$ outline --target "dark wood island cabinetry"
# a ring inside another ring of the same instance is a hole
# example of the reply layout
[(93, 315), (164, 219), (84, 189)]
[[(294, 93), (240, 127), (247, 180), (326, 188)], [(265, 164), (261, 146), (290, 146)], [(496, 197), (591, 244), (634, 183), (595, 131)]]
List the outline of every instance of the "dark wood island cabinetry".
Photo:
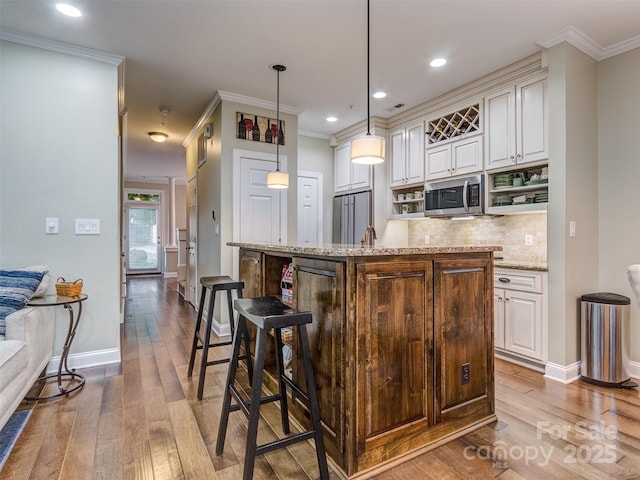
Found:
[[(294, 263), (292, 307), (313, 313), (313, 321), (308, 330), (327, 452), (334, 465), (348, 478), (365, 478), (495, 420), (493, 358), (493, 252), (502, 248), (493, 246), (472, 247), (375, 248), (341, 245), (314, 248), (291, 246), (229, 243), (240, 248), (239, 276), (245, 283), (244, 296), (280, 295), (280, 278), (283, 264)], [(305, 388), (297, 345), (292, 341), (291, 376)], [(308, 427), (308, 413), (305, 406), (294, 398), (289, 411), (297, 421)], [(275, 383), (267, 382), (267, 388), (275, 388)]]

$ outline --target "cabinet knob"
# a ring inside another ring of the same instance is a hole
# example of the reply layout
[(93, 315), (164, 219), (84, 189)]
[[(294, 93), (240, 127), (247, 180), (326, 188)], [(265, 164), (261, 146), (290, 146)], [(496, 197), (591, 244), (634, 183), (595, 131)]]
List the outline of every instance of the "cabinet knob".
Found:
[(500, 296), (499, 295), (497, 299), (499, 302), (503, 301), (503, 298)]
[(515, 156), (514, 155), (510, 155), (510, 160), (514, 161), (515, 160)]
[(520, 159), (522, 158), (522, 154), (517, 153), (519, 154), (516, 155), (516, 159)]

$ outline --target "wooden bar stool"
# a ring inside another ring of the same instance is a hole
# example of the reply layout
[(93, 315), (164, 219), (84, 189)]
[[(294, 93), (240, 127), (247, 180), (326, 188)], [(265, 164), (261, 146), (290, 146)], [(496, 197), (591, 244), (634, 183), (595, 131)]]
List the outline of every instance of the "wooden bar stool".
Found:
[[(311, 312), (299, 312), (285, 305), (274, 296), (260, 298), (235, 300), (234, 307), (238, 312), (238, 324), (233, 340), (232, 354), (224, 396), (216, 446), (216, 454), (221, 455), (224, 449), (228, 418), (231, 411), (242, 410), (248, 419), (248, 426), (243, 476), (243, 480), (253, 479), (255, 456), (308, 439), (314, 438), (321, 480), (328, 480), (329, 476), (321, 425), (319, 408), (316, 391), (306, 328), (306, 324), (313, 322)], [(281, 417), (283, 433), (290, 434), (289, 424), (286, 386), (292, 387), (309, 409), (312, 423), (312, 429), (261, 445), (257, 445), (257, 435), (261, 404), (277, 401), (281, 403)], [(281, 329), (290, 327), (297, 330), (303, 357), (304, 370), (308, 391), (304, 393), (300, 387), (284, 375)], [(241, 343), (248, 338), (247, 321), (251, 322), (257, 327), (256, 344), (254, 356), (253, 375), (251, 382), (251, 397), (248, 401), (235, 386), (235, 380)], [(278, 394), (262, 398), (261, 392), (267, 335), (272, 328), (274, 334), (279, 390)], [(237, 403), (231, 406), (231, 396)]]
[[(231, 345), (233, 341), (227, 341), (210, 344), (211, 328), (216, 296), (217, 292), (227, 291), (230, 330), (233, 337), (235, 329), (235, 324), (232, 305), (232, 291), (236, 290), (238, 298), (242, 298), (243, 282), (234, 280), (228, 276), (212, 276), (210, 277), (200, 277), (202, 288), (192, 345), (188, 369), (188, 378), (192, 375), (197, 350), (202, 350), (202, 355), (199, 376), (197, 399), (202, 401), (206, 367), (213, 365), (229, 362), (229, 358), (208, 361), (208, 352), (210, 348)], [(205, 324), (204, 339), (201, 335), (200, 330), (202, 324), (205, 301), (207, 290), (210, 290), (209, 305)], [(239, 359), (248, 359), (250, 354), (248, 337), (245, 341), (245, 354)], [(251, 361), (246, 361), (250, 378), (252, 377), (252, 368)]]

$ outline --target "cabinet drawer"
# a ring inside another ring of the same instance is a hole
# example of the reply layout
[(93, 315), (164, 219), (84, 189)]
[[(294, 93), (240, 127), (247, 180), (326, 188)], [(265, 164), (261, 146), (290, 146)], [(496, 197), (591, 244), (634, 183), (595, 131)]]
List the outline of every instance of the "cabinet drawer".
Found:
[(494, 271), (494, 288), (503, 288), (522, 291), (542, 293), (543, 285), (543, 273), (523, 270), (519, 270), (495, 268)]

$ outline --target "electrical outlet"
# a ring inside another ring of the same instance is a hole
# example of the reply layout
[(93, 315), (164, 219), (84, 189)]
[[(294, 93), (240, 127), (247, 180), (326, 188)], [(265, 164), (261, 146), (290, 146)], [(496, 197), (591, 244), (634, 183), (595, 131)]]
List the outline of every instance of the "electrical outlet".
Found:
[(424, 243), (426, 244), (430, 244), (430, 235), (426, 234), (424, 237)]
[(461, 383), (464, 384), (468, 384), (470, 381), (470, 363), (466, 363), (461, 365)]
[(525, 237), (525, 245), (528, 246), (532, 246), (533, 244), (533, 236), (530, 234), (526, 234)]

